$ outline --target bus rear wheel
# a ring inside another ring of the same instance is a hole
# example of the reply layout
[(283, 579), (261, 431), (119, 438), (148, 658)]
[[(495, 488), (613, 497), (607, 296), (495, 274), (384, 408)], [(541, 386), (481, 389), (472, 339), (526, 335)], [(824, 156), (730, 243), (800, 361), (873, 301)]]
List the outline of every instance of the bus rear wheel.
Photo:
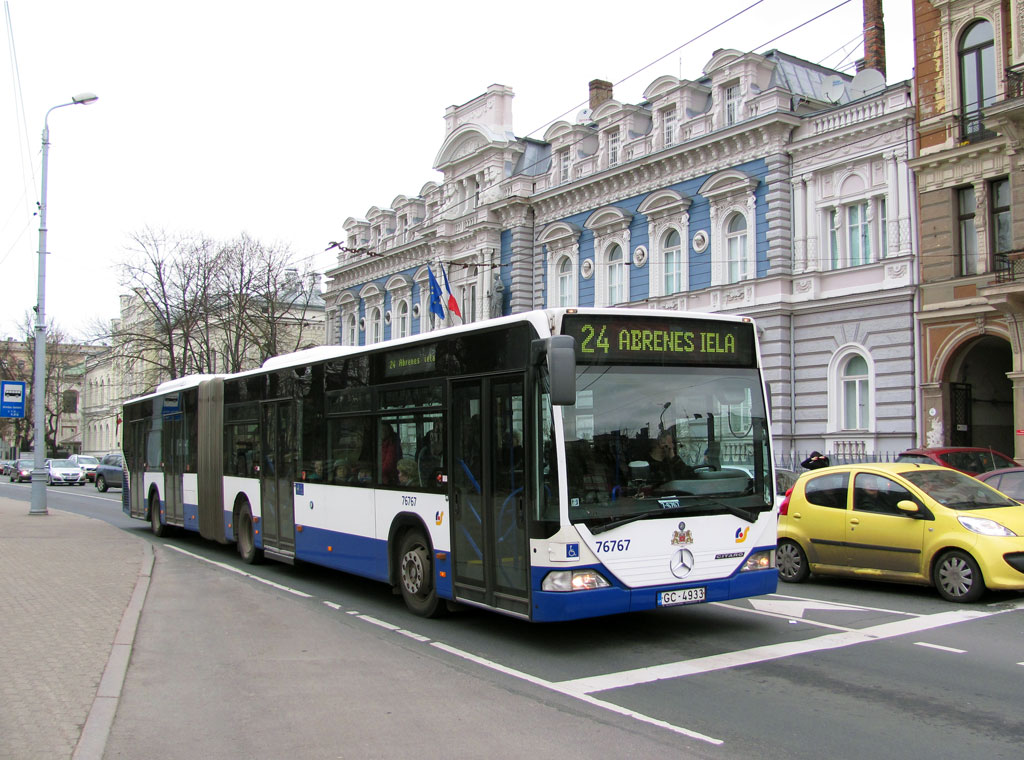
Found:
[(404, 601), (411, 612), (421, 617), (436, 617), (441, 615), (447, 607), (437, 595), (434, 582), (433, 565), (429, 542), (420, 530), (414, 529), (405, 532), (399, 544), (399, 588)]
[(153, 534), (158, 537), (162, 537), (168, 534), (169, 530), (168, 526), (161, 522), (160, 515), (160, 502), (156, 492), (150, 495), (150, 515), (151, 529)]
[(255, 528), (249, 505), (245, 503), (238, 513), (236, 537), (238, 553), (245, 564), (258, 564), (262, 558), (262, 550), (257, 548), (255, 540)]

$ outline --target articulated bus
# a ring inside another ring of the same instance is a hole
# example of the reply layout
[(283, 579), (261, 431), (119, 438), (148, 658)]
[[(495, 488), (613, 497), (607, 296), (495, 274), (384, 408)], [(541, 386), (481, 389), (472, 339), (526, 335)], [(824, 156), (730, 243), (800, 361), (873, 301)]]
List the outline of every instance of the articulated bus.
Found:
[(759, 595), (776, 590), (776, 530), (770, 429), (755, 326), (750, 318), (665, 311), (581, 308), (540, 310), (366, 346), (324, 346), (272, 358), (257, 370), (237, 374), (193, 376), (165, 382), (152, 394), (125, 403), (126, 514), (149, 521), (156, 535), (180, 528), (223, 543), (235, 543), (243, 560), (303, 561), (374, 579), (396, 586), (412, 613), (433, 617), (455, 604), (478, 606), (532, 621), (557, 621)]

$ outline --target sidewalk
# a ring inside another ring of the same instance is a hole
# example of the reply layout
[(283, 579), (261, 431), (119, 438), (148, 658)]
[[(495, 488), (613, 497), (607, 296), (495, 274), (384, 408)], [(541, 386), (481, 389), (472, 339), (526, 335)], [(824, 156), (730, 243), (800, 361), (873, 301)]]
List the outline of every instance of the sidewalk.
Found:
[(101, 757), (118, 703), (137, 622), (147, 592), (153, 557), (151, 545), (102, 522), (50, 508), (47, 515), (28, 515), (29, 504), (0, 497), (0, 663), (0, 758), (77, 758), (93, 760)]

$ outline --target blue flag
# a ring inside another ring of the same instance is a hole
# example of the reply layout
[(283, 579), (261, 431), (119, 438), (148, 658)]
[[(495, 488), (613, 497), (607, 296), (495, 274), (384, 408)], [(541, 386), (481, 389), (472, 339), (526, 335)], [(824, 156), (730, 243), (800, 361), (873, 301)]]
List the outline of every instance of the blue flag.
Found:
[(439, 284), (435, 277), (429, 264), (428, 265), (428, 272), (430, 292), (430, 312), (434, 314), (440, 319), (444, 320), (445, 314), (441, 299), (441, 289)]

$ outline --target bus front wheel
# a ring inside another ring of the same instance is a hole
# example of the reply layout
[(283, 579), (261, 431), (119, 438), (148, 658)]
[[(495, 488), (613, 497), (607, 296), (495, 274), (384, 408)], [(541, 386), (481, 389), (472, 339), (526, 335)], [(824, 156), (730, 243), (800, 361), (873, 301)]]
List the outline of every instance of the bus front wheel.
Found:
[(429, 542), (420, 530), (412, 529), (403, 534), (399, 547), (399, 588), (406, 606), (415, 614), (424, 617), (437, 617), (446, 610), (446, 606), (437, 595), (434, 582), (433, 565)]

